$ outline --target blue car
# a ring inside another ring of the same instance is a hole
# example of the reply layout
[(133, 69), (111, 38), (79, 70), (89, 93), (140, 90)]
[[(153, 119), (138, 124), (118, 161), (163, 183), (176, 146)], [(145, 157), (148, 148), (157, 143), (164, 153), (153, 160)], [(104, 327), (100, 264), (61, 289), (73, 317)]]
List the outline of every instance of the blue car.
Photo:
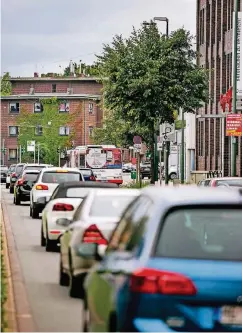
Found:
[(242, 331), (242, 193), (236, 190), (230, 191), (222, 189), (182, 187), (180, 188), (147, 188), (125, 211), (111, 238), (106, 252), (95, 244), (80, 244), (77, 251), (80, 256), (96, 259), (96, 263), (86, 278), (84, 299), (82, 331), (118, 332), (191, 332)]
[(87, 168), (79, 168), (79, 169), (82, 173), (85, 181), (96, 181), (96, 178), (92, 170), (93, 169)]

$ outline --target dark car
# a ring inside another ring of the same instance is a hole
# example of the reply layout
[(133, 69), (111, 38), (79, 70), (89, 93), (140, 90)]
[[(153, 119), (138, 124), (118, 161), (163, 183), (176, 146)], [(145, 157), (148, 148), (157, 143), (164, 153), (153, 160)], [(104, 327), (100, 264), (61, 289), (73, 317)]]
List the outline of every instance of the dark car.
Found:
[(17, 163), (13, 172), (10, 177), (10, 193), (14, 193), (14, 186), (16, 182), (20, 176), (22, 172), (23, 168), (25, 164), (26, 163), (19, 163), (18, 165)]
[(96, 178), (92, 170), (93, 169), (87, 168), (79, 168), (79, 169), (82, 173), (85, 180), (86, 181), (96, 181)]
[(20, 205), (21, 203), (21, 201), (30, 201), (30, 192), (38, 177), (40, 171), (38, 170), (27, 170), (23, 173), (22, 177), (18, 179), (15, 186), (14, 197), (14, 204), (16, 205)]
[(8, 167), (3, 165), (0, 166), (1, 178), (1, 183), (6, 183), (7, 174), (8, 170)]
[(142, 179), (144, 179), (146, 177), (150, 178), (151, 176), (151, 163), (149, 162), (143, 162), (145, 163), (141, 163), (140, 167), (140, 171)]
[(12, 164), (12, 166), (11, 164), (7, 172), (6, 185), (6, 189), (8, 189), (10, 185), (10, 179), (11, 175), (14, 171), (16, 164)]

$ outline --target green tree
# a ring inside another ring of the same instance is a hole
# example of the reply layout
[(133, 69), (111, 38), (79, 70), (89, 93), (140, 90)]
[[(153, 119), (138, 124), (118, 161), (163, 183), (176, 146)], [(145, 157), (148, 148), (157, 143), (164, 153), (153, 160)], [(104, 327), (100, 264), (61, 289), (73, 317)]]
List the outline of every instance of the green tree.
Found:
[(10, 77), (11, 79), (9, 72), (5, 73), (1, 79), (1, 94), (2, 96), (6, 96), (11, 95), (12, 87), (10, 81)]
[[(78, 128), (79, 123), (78, 122), (77, 113), (81, 114), (82, 105), (80, 104), (79, 108), (75, 112), (71, 114), (63, 112), (64, 113), (59, 113), (59, 102), (55, 97), (51, 99), (44, 99), (40, 101), (43, 108), (43, 112), (35, 113), (30, 113), (23, 109), (17, 120), (17, 124), (20, 129), (18, 140), (18, 144), (26, 149), (27, 141), (34, 141), (40, 145), (41, 156), (44, 162), (57, 165), (58, 161), (58, 154), (57, 149), (59, 148), (64, 149), (70, 147), (74, 135)], [(69, 136), (59, 136), (59, 128), (62, 126), (70, 126), (71, 131)], [(33, 156), (26, 152), (23, 156), (22, 160), (27, 162)], [(42, 135), (36, 135), (36, 130), (39, 125), (42, 129)]]
[[(170, 123), (174, 122), (174, 110), (178, 110), (181, 107), (188, 112), (192, 112), (203, 104), (207, 99), (208, 93), (207, 89), (208, 85), (208, 78), (207, 73), (196, 65), (196, 59), (197, 55), (192, 46), (193, 39), (189, 32), (181, 29), (174, 32), (167, 38), (159, 33), (157, 26), (153, 21), (148, 25), (144, 25), (138, 30), (133, 29), (131, 35), (126, 40), (121, 36), (115, 36), (111, 45), (104, 45), (103, 53), (98, 58), (97, 64), (99, 68), (101, 78), (103, 83), (104, 99), (104, 107), (113, 110), (116, 116), (135, 127), (144, 129), (143, 138), (146, 142), (148, 146), (154, 147), (154, 134), (158, 124), (166, 121)], [(152, 154), (152, 170), (153, 166), (154, 154)], [(154, 173), (151, 181), (154, 182)]]

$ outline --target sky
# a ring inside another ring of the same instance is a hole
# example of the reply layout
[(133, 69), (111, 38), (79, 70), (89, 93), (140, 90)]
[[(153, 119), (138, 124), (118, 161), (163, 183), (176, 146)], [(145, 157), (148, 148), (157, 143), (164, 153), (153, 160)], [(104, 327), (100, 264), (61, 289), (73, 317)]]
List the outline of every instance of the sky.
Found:
[[(61, 73), (71, 60), (77, 62), (82, 61), (90, 64), (95, 61), (95, 54), (100, 54), (104, 44), (110, 43), (115, 34), (121, 34), (125, 37), (129, 36), (133, 26), (138, 28), (143, 21), (149, 21), (155, 16), (164, 16), (169, 18), (170, 31), (183, 27), (195, 35), (196, 13), (196, 0), (78, 0), (1, 0), (1, 73), (10, 72), (10, 76), (33, 76), (33, 72), (43, 73), (52, 72)], [(165, 33), (165, 23), (159, 22), (160, 31)]]

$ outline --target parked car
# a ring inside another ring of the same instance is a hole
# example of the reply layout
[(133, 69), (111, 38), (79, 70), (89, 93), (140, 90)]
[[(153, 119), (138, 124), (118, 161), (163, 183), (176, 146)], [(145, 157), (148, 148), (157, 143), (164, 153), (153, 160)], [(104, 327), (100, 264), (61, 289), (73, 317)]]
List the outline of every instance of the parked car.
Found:
[(235, 188), (242, 188), (242, 177), (223, 177), (219, 178), (214, 178), (210, 181), (208, 186), (213, 187), (222, 187), (220, 186)]
[(82, 173), (84, 177), (85, 181), (96, 181), (96, 178), (91, 168), (79, 168), (79, 169)]
[(8, 170), (8, 167), (3, 165), (0, 166), (1, 178), (1, 183), (6, 183), (7, 174)]
[(123, 171), (125, 173), (129, 173), (133, 170), (132, 165), (132, 163), (127, 163), (123, 164), (122, 172)]
[(10, 188), (10, 193), (14, 193), (14, 186), (16, 182), (22, 173), (23, 168), (25, 164), (26, 163), (19, 163), (17, 164), (16, 164), (12, 174), (10, 176), (10, 183), (9, 190)]
[(81, 243), (77, 251), (82, 257), (96, 262), (87, 276), (84, 285), (85, 292), (83, 312), (80, 317), (84, 319), (81, 331), (136, 332), (155, 332), (238, 331), (242, 324), (241, 307), (238, 301), (242, 294), (242, 192), (217, 189), (190, 187), (185, 188), (149, 188), (145, 189), (136, 201), (126, 209), (110, 240), (106, 253), (102, 257), (96, 243)]
[(205, 185), (206, 180), (202, 180), (198, 182), (197, 185), (199, 187), (204, 187)]
[(39, 164), (33, 163), (35, 164), (26, 163), (23, 168), (23, 171), (28, 170), (37, 170), (41, 171), (44, 167), (45, 168), (53, 167), (53, 165), (47, 164)]
[(50, 198), (57, 186), (61, 183), (69, 181), (84, 181), (84, 177), (83, 177), (81, 172), (77, 169), (69, 168), (64, 169), (60, 167), (53, 167), (49, 168), (45, 168), (41, 171), (34, 187), (32, 188), (30, 198), (30, 216), (33, 218), (38, 218), (40, 213), (41, 213), (45, 206), (45, 201), (44, 203), (42, 197), (46, 197)]
[(151, 176), (151, 163), (147, 161), (148, 162), (141, 163), (140, 166), (140, 171), (142, 179), (144, 179), (146, 177), (150, 178)]
[(73, 182), (67, 182), (59, 184), (50, 198), (42, 197), (43, 205), (47, 204), (42, 212), (41, 239), (41, 246), (45, 246), (48, 252), (57, 250), (59, 242), (59, 236), (68, 228), (63, 225), (57, 223), (59, 219), (66, 219), (70, 220), (72, 219), (77, 207), (78, 207), (83, 199), (88, 193), (92, 188), (114, 188), (118, 187), (114, 184), (102, 184), (94, 182)]
[(6, 182), (6, 188), (7, 190), (10, 186), (10, 179), (11, 175), (14, 171), (16, 164), (14, 164), (10, 165), (10, 166), (7, 173)]
[(68, 228), (60, 238), (60, 278), (59, 280), (61, 285), (69, 285), (69, 293), (71, 297), (83, 297), (83, 291), (82, 284), (86, 274), (90, 268), (93, 262), (77, 255), (76, 250), (80, 243), (88, 244), (94, 242), (104, 246), (105, 248), (113, 230), (119, 221), (122, 212), (128, 204), (138, 196), (140, 191), (136, 190), (122, 189), (96, 189), (89, 192), (87, 196), (77, 209), (71, 221), (67, 221), (65, 225), (69, 224)]
[(37, 179), (40, 172), (39, 170), (25, 170), (22, 175), (17, 181), (14, 188), (14, 204), (17, 205), (21, 205), (21, 201), (30, 201), (30, 194), (31, 190)]

